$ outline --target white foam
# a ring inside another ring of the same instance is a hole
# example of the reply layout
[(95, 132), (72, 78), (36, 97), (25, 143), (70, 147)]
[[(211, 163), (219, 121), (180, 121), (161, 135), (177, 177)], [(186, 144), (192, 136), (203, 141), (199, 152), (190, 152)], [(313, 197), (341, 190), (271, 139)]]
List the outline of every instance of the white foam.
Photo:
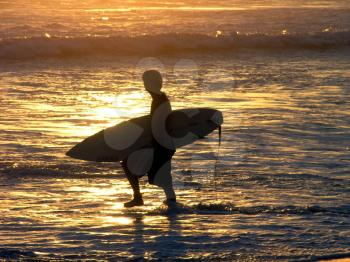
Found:
[(115, 36), (107, 37), (82, 37), (70, 38), (50, 37), (52, 38), (42, 37), (7, 39), (0, 40), (0, 58), (5, 59), (27, 59), (47, 57), (61, 57), (84, 56), (101, 54), (110, 55), (151, 55), (186, 53), (218, 53), (228, 51), (237, 52), (243, 49), (266, 50), (272, 51), (276, 50), (280, 51), (305, 49), (306, 50), (323, 50), (333, 48), (349, 48), (350, 44), (350, 31), (344, 31), (342, 32), (322, 32), (314, 34), (274, 35), (264, 34), (236, 34), (227, 36), (215, 37), (199, 34), (163, 34), (132, 37)]

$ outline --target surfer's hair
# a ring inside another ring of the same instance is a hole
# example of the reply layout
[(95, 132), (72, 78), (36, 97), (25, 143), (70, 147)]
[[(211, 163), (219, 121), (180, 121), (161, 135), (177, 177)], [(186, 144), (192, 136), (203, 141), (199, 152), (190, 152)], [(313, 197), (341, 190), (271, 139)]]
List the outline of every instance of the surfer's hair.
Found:
[(144, 72), (142, 78), (144, 82), (146, 87), (151, 86), (153, 90), (154, 87), (155, 88), (159, 90), (162, 88), (162, 81), (163, 83), (162, 77), (159, 71), (155, 70), (148, 70)]

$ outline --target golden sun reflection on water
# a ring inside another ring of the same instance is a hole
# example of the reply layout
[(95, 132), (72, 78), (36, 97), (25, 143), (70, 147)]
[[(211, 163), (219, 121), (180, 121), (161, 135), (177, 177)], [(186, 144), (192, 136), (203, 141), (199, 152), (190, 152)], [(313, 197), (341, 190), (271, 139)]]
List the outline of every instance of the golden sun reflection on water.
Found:
[(122, 94), (114, 96), (110, 94), (104, 95), (95, 95), (92, 97), (98, 101), (103, 102), (109, 105), (105, 107), (98, 107), (94, 109), (91, 113), (93, 119), (98, 120), (102, 120), (111, 121), (111, 120), (115, 123), (116, 117), (118, 120), (131, 118), (147, 113), (149, 105), (145, 103), (146, 97), (146, 92), (126, 92)]
[(156, 6), (146, 6), (142, 7), (120, 8), (104, 8), (90, 9), (86, 9), (85, 12), (94, 12), (92, 13), (99, 12), (121, 12), (142, 11), (193, 11), (234, 11), (245, 10), (248, 8), (234, 7), (230, 6), (232, 7), (226, 6), (228, 7), (212, 6), (182, 6), (174, 7), (166, 6), (168, 7)]
[(96, 196), (107, 196), (116, 194), (117, 190), (113, 188), (109, 188), (103, 187), (104, 188), (94, 187), (90, 187), (84, 186), (80, 187), (76, 186), (72, 186), (67, 189), (69, 191), (89, 193)]
[[(70, 117), (75, 118), (79, 115), (79, 122), (68, 121), (60, 124), (59, 128), (57, 128), (57, 134), (67, 137), (87, 137), (103, 129), (117, 124), (122, 121), (144, 115), (149, 113), (150, 99), (145, 91), (142, 90), (138, 91), (125, 92), (117, 95), (112, 93), (94, 94), (90, 94), (88, 98), (80, 98), (81, 103), (77, 109), (77, 113), (72, 113)], [(39, 108), (35, 108), (35, 110), (45, 110), (40, 106)]]
[(124, 207), (123, 203), (119, 202), (115, 203), (113, 203), (111, 207), (111, 208), (116, 210), (121, 209), (125, 208)]
[(105, 216), (107, 217), (102, 217), (103, 222), (105, 223), (114, 224), (125, 225), (129, 225), (133, 223), (133, 219), (132, 219), (128, 217), (121, 217)]

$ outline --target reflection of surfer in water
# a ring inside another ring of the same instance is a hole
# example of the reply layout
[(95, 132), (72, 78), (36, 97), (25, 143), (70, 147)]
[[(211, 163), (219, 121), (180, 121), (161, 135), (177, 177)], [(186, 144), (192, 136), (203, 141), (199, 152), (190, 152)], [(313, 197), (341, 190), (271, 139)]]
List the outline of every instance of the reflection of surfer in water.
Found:
[[(125, 207), (139, 206), (143, 205), (143, 201), (139, 185), (139, 177), (147, 173), (149, 183), (163, 188), (167, 199), (164, 203), (169, 204), (176, 202), (176, 196), (173, 189), (171, 173), (171, 159), (175, 152), (175, 148), (170, 137), (167, 132), (165, 122), (167, 117), (171, 112), (171, 107), (170, 102), (165, 93), (161, 92), (162, 84), (162, 76), (158, 71), (152, 70), (145, 71), (142, 78), (146, 89), (152, 97), (151, 113), (153, 144), (153, 148), (149, 150), (142, 150), (131, 155), (122, 161), (122, 166), (133, 190), (134, 195), (132, 200), (124, 204)], [(137, 173), (133, 171), (137, 169)]]

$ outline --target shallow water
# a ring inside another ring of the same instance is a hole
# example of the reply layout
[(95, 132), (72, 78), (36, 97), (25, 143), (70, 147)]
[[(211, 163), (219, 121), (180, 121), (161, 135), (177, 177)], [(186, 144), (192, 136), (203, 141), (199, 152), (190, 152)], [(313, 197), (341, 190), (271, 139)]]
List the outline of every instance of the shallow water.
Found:
[[(349, 253), (350, 180), (349, 115), (349, 102), (350, 54), (346, 51), (311, 52), (297, 51), (285, 53), (252, 51), (226, 55), (183, 55), (181, 60), (176, 56), (163, 56), (156, 60), (142, 60), (140, 56), (109, 58), (101, 56), (81, 59), (54, 59), (8, 62), (1, 67), (1, 156), (0, 229), (0, 257), (28, 257), (32, 256), (62, 258), (174, 259), (237, 260), (296, 260)], [(159, 63), (166, 78), (164, 88), (171, 99), (174, 109), (205, 106), (223, 110), (224, 120), (221, 148), (218, 148), (218, 133), (214, 132), (209, 137), (177, 151), (173, 161), (173, 177), (180, 204), (177, 210), (168, 210), (161, 204), (164, 198), (160, 190), (143, 182), (142, 189), (146, 203), (144, 207), (127, 210), (121, 204), (129, 199), (131, 192), (118, 164), (87, 163), (68, 158), (63, 154), (77, 142), (101, 129), (132, 117), (149, 113), (150, 98), (143, 90), (140, 79), (145, 63)]]

